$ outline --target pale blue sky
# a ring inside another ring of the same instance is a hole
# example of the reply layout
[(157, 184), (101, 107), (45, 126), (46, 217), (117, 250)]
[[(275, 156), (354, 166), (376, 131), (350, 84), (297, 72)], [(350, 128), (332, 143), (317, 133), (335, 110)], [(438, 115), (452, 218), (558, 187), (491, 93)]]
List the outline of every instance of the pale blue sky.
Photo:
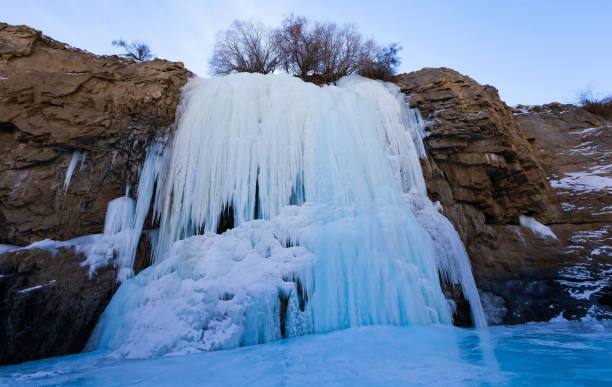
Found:
[(539, 104), (553, 101), (574, 102), (579, 90), (589, 86), (602, 95), (612, 94), (612, 0), (593, 1), (469, 1), (330, 1), (249, 1), (243, 0), (221, 1), (168, 1), (58, 0), (50, 1), (2, 0), (0, 20), (12, 24), (27, 24), (56, 39), (98, 54), (111, 54), (119, 51), (109, 43), (116, 38), (138, 39), (148, 43), (158, 57), (183, 62), (190, 69), (200, 75), (207, 76), (207, 61), (211, 54), (216, 31), (227, 27), (233, 19), (257, 19), (275, 27), (289, 13), (341, 23), (352, 22), (357, 24), (365, 36), (374, 38), (381, 43), (398, 42), (403, 46), (401, 70), (407, 72), (426, 67), (450, 67), (483, 83), (493, 84), (508, 104)]

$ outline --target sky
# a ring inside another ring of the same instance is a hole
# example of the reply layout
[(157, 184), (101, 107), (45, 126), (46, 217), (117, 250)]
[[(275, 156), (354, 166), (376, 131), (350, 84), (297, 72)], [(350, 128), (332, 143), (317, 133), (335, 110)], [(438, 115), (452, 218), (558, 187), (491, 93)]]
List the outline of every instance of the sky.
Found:
[(272, 27), (279, 25), (282, 19), (292, 13), (316, 20), (357, 24), (365, 37), (372, 38), (382, 44), (397, 42), (403, 47), (401, 72), (410, 72), (426, 67), (449, 67), (471, 77), (480, 83), (493, 85), (499, 90), (501, 98), (509, 104), (542, 104), (550, 102), (575, 102), (580, 91), (591, 88), (596, 96), (603, 97), (612, 94), (612, 1), (566, 0), (515, 1), (475, 0), (452, 1), (424, 0), (386, 1), (382, 0), (358, 1), (309, 0), (265, 1), (229, 0), (225, 1), (147, 0), (116, 1), (112, 0), (1, 0), (0, 22), (30, 25), (55, 39), (97, 54), (115, 54), (121, 51), (110, 44), (114, 39), (139, 40), (149, 44), (157, 57), (184, 63), (187, 68), (201, 76), (209, 76), (207, 62), (212, 54), (216, 32), (227, 28), (234, 19), (259, 20)]

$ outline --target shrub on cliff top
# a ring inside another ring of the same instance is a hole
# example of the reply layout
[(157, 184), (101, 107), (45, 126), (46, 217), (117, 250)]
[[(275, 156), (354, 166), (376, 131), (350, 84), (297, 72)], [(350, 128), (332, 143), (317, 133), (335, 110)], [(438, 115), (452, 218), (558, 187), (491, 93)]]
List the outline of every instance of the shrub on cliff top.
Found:
[(374, 60), (366, 61), (359, 71), (359, 74), (366, 77), (374, 79), (378, 79), (386, 81), (390, 81), (401, 63), (398, 53), (403, 48), (396, 43), (392, 43), (385, 47), (374, 47), (373, 51), (374, 53)]
[(136, 41), (129, 43), (122, 39), (112, 41), (113, 46), (120, 47), (124, 49), (125, 53), (119, 55), (121, 56), (139, 61), (145, 61), (153, 59), (153, 54), (149, 46), (141, 42)]
[(257, 72), (265, 74), (278, 70), (282, 70), (308, 81), (319, 84), (335, 82), (343, 76), (356, 73), (375, 79), (390, 80), (400, 62), (398, 53), (401, 48), (397, 43), (382, 48), (372, 40), (364, 40), (356, 26), (349, 24), (340, 26), (334, 23), (324, 22), (313, 22), (306, 18), (291, 15), (284, 20), (279, 28), (272, 30), (266, 28), (260, 23), (256, 24), (251, 22), (235, 21), (228, 30), (220, 32), (217, 36), (214, 53), (209, 63), (212, 74), (223, 75), (235, 72)]
[(586, 110), (594, 114), (599, 115), (603, 117), (608, 120), (612, 120), (612, 95), (605, 98), (598, 98), (594, 96), (592, 90), (588, 89), (580, 93), (579, 100), (579, 104)]

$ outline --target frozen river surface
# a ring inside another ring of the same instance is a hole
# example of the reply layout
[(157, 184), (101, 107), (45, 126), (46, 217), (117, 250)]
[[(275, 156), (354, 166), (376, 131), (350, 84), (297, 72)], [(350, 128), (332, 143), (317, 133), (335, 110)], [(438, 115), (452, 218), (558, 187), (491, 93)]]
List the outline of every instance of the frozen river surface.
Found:
[(612, 385), (612, 324), (607, 321), (537, 323), (508, 327), (494, 327), (477, 330), (440, 326), (376, 326), (355, 328), (221, 351), (139, 360), (116, 359), (100, 351), (26, 363), (15, 366), (0, 367), (0, 385), (166, 385), (170, 386), (203, 385), (219, 386), (225, 385), (290, 386), (316, 385), (379, 386), (408, 385), (590, 385)]

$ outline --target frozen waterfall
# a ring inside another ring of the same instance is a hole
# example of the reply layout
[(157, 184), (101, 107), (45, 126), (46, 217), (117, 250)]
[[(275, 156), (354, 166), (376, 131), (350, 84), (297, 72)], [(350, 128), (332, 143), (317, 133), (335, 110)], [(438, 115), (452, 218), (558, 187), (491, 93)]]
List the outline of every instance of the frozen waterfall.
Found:
[[(108, 233), (131, 232), (124, 266), (129, 267), (152, 199), (159, 227), (154, 248), (154, 265), (122, 283), (90, 339), (89, 348), (108, 348), (121, 356), (144, 357), (234, 347), (311, 333), (371, 324), (451, 324), (452, 307), (441, 291), (440, 278), (461, 286), (472, 308), (472, 319), (478, 327), (486, 324), (465, 250), (455, 230), (428, 199), (419, 159), (425, 156), (422, 143), (423, 129), (418, 112), (409, 108), (401, 91), (394, 85), (354, 76), (341, 79), (336, 86), (320, 87), (287, 75), (238, 74), (220, 78), (190, 80), (184, 89), (176, 134), (165, 150), (156, 145), (151, 150), (141, 174), (136, 205), (124, 199), (109, 207)], [(233, 227), (222, 234), (215, 233), (225, 217), (233, 218)]]

